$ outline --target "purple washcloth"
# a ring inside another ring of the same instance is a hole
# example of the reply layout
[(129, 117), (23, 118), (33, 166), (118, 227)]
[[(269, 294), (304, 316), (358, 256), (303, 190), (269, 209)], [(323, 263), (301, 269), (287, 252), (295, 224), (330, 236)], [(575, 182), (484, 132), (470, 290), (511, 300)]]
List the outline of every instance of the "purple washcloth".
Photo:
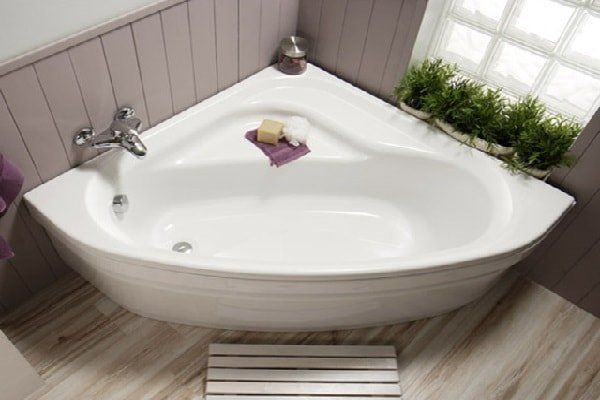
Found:
[(270, 160), (270, 166), (275, 165), (279, 167), (297, 159), (309, 153), (310, 150), (305, 143), (295, 147), (284, 140), (279, 141), (276, 145), (259, 142), (257, 140), (257, 130), (247, 131), (245, 135), (246, 139), (256, 145)]
[[(23, 185), (24, 177), (17, 167), (2, 155), (0, 153), (0, 216), (2, 216), (6, 213), (8, 208), (18, 195)], [(10, 247), (4, 238), (0, 237), (0, 260), (11, 258), (14, 255)]]

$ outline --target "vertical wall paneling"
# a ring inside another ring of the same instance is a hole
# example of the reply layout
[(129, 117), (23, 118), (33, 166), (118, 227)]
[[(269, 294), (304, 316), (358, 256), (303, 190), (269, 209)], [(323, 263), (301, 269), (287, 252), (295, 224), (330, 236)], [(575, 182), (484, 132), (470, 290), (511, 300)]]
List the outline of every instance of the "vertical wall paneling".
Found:
[(337, 58), (336, 71), (339, 76), (350, 82), (356, 82), (366, 39), (370, 19), (373, 6), (373, 0), (348, 0)]
[(600, 283), (597, 283), (593, 289), (588, 293), (584, 296), (578, 304), (582, 308), (590, 312), (595, 315), (600, 317)]
[(30, 232), (26, 226), (24, 221), (19, 214), (16, 206), (12, 205), (7, 211), (0, 221), (0, 233), (10, 244), (16, 256), (10, 259), (10, 263), (14, 266), (30, 290), (34, 292), (39, 290), (55, 280), (55, 276), (46, 260), (40, 251)]
[(239, 41), (238, 45), (239, 63), (239, 75), (238, 79), (244, 79), (259, 70), (259, 52), (256, 50), (259, 49), (261, 26), (261, 0), (245, 0), (239, 2)]
[[(49, 268), (58, 273), (65, 268), (64, 262), (59, 259), (44, 232), (38, 232), (42, 229), (36, 224), (31, 224), (29, 213), (20, 203), (20, 195), (12, 208), (19, 207), (20, 217), (16, 216), (15, 210), (11, 210), (11, 215), (4, 216), (0, 221), (0, 229), (11, 236), (10, 243), (19, 247), (19, 252), (13, 260), (14, 267), (31, 271), (32, 269), (39, 270), (39, 279), (34, 279), (30, 286), (36, 288), (51, 281)], [(2, 96), (0, 96), (0, 152), (8, 157), (22, 172), (25, 178), (22, 191), (26, 191), (40, 184), (41, 180), (35, 165), (18, 129)], [(24, 272), (25, 276), (31, 277), (32, 273)], [(7, 277), (14, 276), (8, 272)], [(39, 256), (45, 257), (45, 260)]]
[(380, 87), (378, 91), (381, 97), (390, 98), (393, 92), (393, 89), (399, 80), (404, 74), (408, 65), (406, 60), (410, 60), (414, 43), (426, 8), (426, 2), (403, 1), (392, 46), (385, 68), (381, 82)]
[(296, 34), (297, 26), (297, 20), (299, 8), (299, 4), (297, 0), (280, 0), (280, 6), (279, 31), (278, 38), (280, 39), (284, 37), (291, 36)]
[(154, 14), (139, 21), (132, 23), (133, 35), (140, 67), (147, 108), (151, 125), (154, 125), (170, 117), (173, 113), (173, 108), (170, 82), (163, 37), (161, 20), (159, 14)]
[(43, 180), (48, 180), (65, 171), (70, 167), (65, 148), (57, 131), (49, 109), (41, 89), (35, 72), (32, 66), (28, 66), (0, 78), (0, 89), (4, 96), (11, 114), (14, 119), (28, 150), (36, 161), (39, 173)]
[(18, 205), (19, 212), (34, 240), (54, 275), (57, 277), (61, 276), (70, 271), (70, 269), (59, 256), (51, 242), (51, 241), (45, 230), (36, 222), (23, 202)]
[(7, 309), (12, 309), (27, 299), (31, 294), (30, 290), (25, 285), (22, 279), (15, 271), (10, 262), (4, 260), (0, 262), (0, 303)]
[(215, 2), (215, 14), (216, 34), (217, 52), (218, 90), (222, 90), (232, 85), (238, 81), (238, 4), (237, 0), (220, 0)]
[(90, 119), (92, 126), (96, 131), (101, 132), (108, 128), (112, 121), (116, 108), (116, 104), (114, 96), (112, 84), (100, 38), (95, 38), (70, 49), (69, 54), (74, 70), (82, 92), (84, 103)]
[(0, 96), (0, 152), (9, 157), (11, 161), (18, 167), (23, 174), (25, 178), (22, 191), (26, 191), (37, 186), (42, 183), (42, 180), (32, 156), (11, 116), (3, 96)]
[[(18, 129), (2, 96), (0, 96), (0, 152), (8, 156), (14, 164), (18, 166), (25, 178), (23, 188), (23, 192), (27, 191), (41, 183), (41, 179), (35, 165)], [(58, 256), (41, 227), (32, 221), (28, 211), (21, 203), (20, 195), (16, 200), (15, 205), (19, 208), (20, 214), (31, 234), (30, 236), (22, 228), (21, 230), (28, 246), (36, 245), (41, 250), (49, 265), (57, 276), (66, 270), (65, 264)], [(3, 217), (0, 221), (0, 225), (6, 224), (6, 229), (11, 229), (11, 221), (5, 221)], [(21, 254), (17, 254), (16, 258), (20, 259)], [(43, 263), (39, 267), (44, 268), (45, 264)], [(35, 248), (32, 252), (36, 253)], [(16, 264), (20, 264), (17, 260)]]
[(101, 36), (102, 41), (111, 78), (118, 108), (126, 106), (133, 107), (136, 112), (137, 117), (140, 118), (143, 124), (143, 129), (147, 129), (150, 125), (142, 86), (141, 76), (134, 44), (132, 31), (130, 25), (127, 25)]
[(427, 5), (427, 0), (346, 0), (314, 1), (301, 1), (298, 17), (298, 33), (310, 39), (312, 43), (312, 61), (327, 70), (335, 73), (344, 79), (378, 96), (389, 100), (394, 87), (403, 74), (410, 60), (415, 39)]
[(344, 24), (344, 18), (347, 6), (347, 0), (331, 0), (323, 2), (321, 13), (318, 41), (318, 46), (315, 50), (315, 59), (318, 60), (320, 65), (330, 71), (335, 71), (341, 35)]
[(162, 11), (161, 15), (166, 53), (171, 85), (174, 112), (177, 113), (195, 104), (196, 100), (196, 95), (191, 47), (190, 34), (188, 19), (188, 11), (186, 3), (182, 3)]
[(403, 1), (393, 0), (375, 0), (374, 6), (372, 12), (371, 22), (368, 29), (366, 42), (361, 61), (357, 82), (359, 82), (360, 86), (372, 93), (378, 94), (382, 77), (390, 51), (392, 42), (396, 28), (400, 11)]
[(89, 118), (86, 111), (78, 84), (67, 53), (62, 52), (37, 62), (34, 67), (51, 111), (58, 130), (67, 151), (67, 156), (72, 167), (95, 156), (97, 152), (91, 148), (81, 147), (74, 144), (72, 139), (75, 132), (82, 128), (90, 126)]
[(577, 303), (600, 282), (600, 240), (596, 240), (593, 246), (586, 252), (583, 255), (552, 289), (570, 301)]
[[(318, 43), (319, 30), (321, 15), (321, 11), (323, 4), (323, 0), (300, 0), (297, 24), (297, 34), (305, 38), (309, 41), (310, 48), (309, 55), (309, 60), (314, 61), (316, 48)], [(355, 0), (359, 2), (363, 0)]]
[(217, 92), (216, 36), (214, 15), (215, 11), (214, 0), (189, 0), (188, 4), (190, 27), (192, 46), (192, 55), (194, 67), (197, 95), (197, 100), (200, 101), (211, 96)]
[(259, 67), (263, 68), (273, 63), (277, 52), (279, 41), (279, 20), (281, 5), (279, 0), (262, 0), (261, 9), (261, 30), (259, 52), (260, 62)]
[[(72, 146), (72, 136), (78, 129), (90, 125), (100, 132), (108, 127), (118, 107), (133, 106), (147, 128), (204, 99), (269, 65), (274, 59), (280, 38), (296, 33), (299, 0), (191, 0), (169, 2), (152, 14), (131, 23), (98, 32), (96, 36), (69, 49), (35, 58), (36, 62), (0, 76), (0, 151), (11, 159), (26, 176), (23, 193), (97, 154), (96, 150)], [(0, 311), (12, 308), (69, 269), (56, 252), (46, 232), (33, 218), (19, 197), (6, 216), (0, 219), (0, 234), (8, 238), (17, 254), (11, 260), (0, 262)], [(317, 1), (320, 11), (321, 1)]]

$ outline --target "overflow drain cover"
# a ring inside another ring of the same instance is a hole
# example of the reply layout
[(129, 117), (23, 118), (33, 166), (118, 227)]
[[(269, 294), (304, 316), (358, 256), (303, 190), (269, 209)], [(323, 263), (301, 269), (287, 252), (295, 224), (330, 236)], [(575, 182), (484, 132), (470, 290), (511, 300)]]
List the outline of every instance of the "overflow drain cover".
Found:
[(172, 248), (173, 251), (181, 253), (191, 253), (193, 248), (191, 244), (187, 242), (178, 242), (173, 245)]

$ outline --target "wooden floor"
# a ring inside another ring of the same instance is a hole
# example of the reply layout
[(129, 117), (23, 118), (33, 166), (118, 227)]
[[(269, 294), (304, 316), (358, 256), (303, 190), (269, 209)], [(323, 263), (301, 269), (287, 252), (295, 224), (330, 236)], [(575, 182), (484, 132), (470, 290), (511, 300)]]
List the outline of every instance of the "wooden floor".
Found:
[(0, 327), (21, 351), (46, 382), (46, 386), (30, 399), (202, 399), (208, 344), (214, 342), (228, 343), (309, 344), (393, 344), (399, 355), (400, 378), (405, 400), (439, 399), (450, 400), (527, 399), (600, 400), (600, 320), (577, 308), (551, 292), (514, 274), (509, 274), (482, 299), (455, 312), (426, 320), (369, 329), (313, 333), (267, 333), (224, 331), (159, 322), (134, 315), (117, 306), (77, 275), (71, 274), (14, 312), (1, 319)]

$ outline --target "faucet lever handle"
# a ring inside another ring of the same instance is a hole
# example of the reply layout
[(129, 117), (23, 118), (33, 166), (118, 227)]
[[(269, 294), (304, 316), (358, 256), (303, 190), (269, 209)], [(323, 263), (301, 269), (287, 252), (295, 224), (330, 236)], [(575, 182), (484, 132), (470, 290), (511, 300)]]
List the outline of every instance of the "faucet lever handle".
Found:
[(83, 146), (90, 142), (96, 135), (96, 133), (93, 128), (83, 128), (75, 135), (74, 139), (74, 143), (79, 146)]
[(133, 108), (129, 107), (122, 107), (122, 108), (118, 110), (114, 117), (115, 120), (124, 120), (129, 119), (135, 117), (135, 111)]

